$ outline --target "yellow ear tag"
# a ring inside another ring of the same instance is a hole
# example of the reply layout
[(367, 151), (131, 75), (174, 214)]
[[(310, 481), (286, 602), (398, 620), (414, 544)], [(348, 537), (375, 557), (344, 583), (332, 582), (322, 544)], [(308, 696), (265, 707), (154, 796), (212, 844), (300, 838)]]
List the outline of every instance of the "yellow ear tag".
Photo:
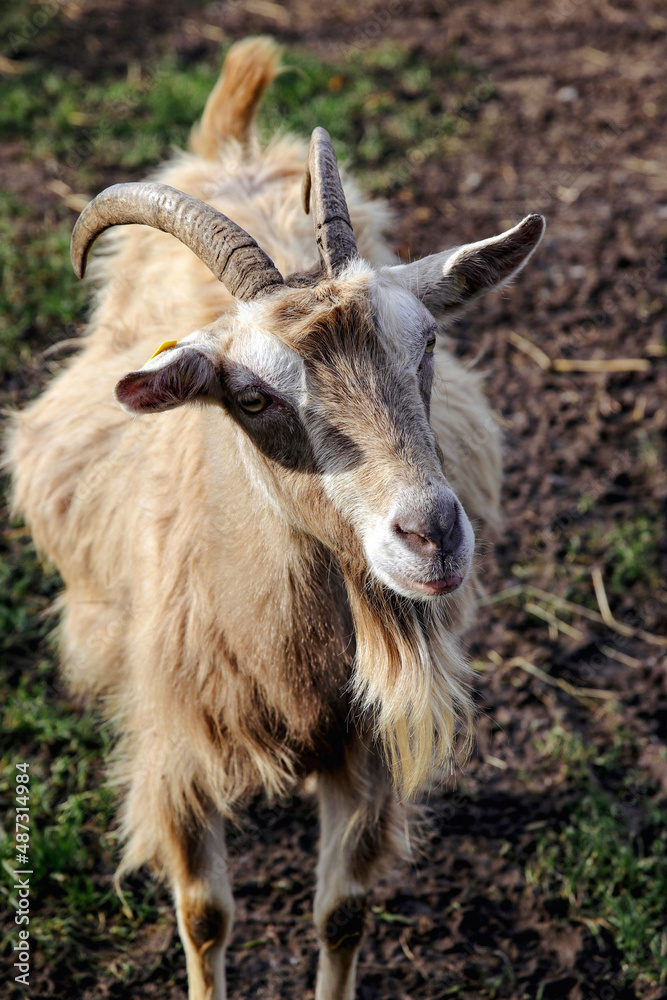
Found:
[(151, 360), (156, 357), (160, 354), (176, 346), (177, 346), (178, 340), (170, 340), (172, 341), (163, 342), (160, 346), (151, 357), (149, 360)]

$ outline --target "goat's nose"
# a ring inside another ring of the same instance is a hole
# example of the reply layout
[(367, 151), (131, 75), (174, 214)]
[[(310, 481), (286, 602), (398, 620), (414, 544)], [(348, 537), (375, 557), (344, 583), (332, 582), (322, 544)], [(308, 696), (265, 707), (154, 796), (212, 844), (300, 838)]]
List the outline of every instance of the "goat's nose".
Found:
[(462, 535), (458, 503), (447, 504), (447, 511), (439, 511), (429, 516), (413, 515), (406, 513), (397, 517), (393, 525), (394, 532), (409, 549), (417, 555), (423, 557), (432, 557), (439, 553), (446, 556), (455, 553), (461, 543)]

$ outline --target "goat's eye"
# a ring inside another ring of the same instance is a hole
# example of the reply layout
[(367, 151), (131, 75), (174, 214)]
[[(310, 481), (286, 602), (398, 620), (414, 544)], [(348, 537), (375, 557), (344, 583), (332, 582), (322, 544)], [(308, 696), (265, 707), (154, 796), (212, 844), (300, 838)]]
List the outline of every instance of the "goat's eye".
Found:
[(427, 341), (425, 348), (425, 353), (429, 354), (433, 353), (436, 343), (436, 336), (434, 333)]
[(247, 413), (255, 415), (261, 412), (269, 406), (273, 400), (262, 392), (255, 392), (239, 398), (238, 402), (241, 408)]

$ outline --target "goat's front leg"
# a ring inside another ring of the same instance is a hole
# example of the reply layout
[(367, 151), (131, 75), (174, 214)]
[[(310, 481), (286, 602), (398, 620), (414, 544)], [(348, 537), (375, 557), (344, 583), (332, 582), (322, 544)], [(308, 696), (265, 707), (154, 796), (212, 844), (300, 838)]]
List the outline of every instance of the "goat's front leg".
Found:
[(316, 928), (321, 942), (316, 987), (316, 1000), (353, 1000), (356, 968), (363, 930), (367, 891), (397, 852), (401, 850), (402, 812), (383, 764), (359, 744), (348, 757), (345, 765), (337, 771), (322, 773), (319, 780), (321, 838), (314, 912)]
[(175, 900), (179, 932), (186, 956), (189, 1000), (226, 1000), (225, 973), (225, 948), (229, 938), (233, 919), (233, 900), (227, 876), (223, 822), (216, 814), (205, 827), (174, 838), (169, 866)]

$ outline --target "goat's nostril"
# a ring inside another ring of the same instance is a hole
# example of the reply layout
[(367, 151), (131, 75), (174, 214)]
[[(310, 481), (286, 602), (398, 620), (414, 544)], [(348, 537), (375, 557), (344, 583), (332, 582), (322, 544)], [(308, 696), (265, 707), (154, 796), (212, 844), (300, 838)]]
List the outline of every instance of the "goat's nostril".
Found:
[(453, 504), (446, 517), (441, 515), (430, 518), (422, 518), (409, 515), (400, 517), (393, 523), (393, 531), (413, 552), (424, 557), (433, 556), (437, 553), (447, 556), (455, 553), (460, 545), (462, 537), (462, 529), (458, 504)]
[(438, 531), (434, 532), (425, 524), (404, 519), (402, 523), (398, 521), (393, 524), (394, 531), (404, 543), (413, 550), (423, 554), (434, 552), (441, 548), (442, 537)]

